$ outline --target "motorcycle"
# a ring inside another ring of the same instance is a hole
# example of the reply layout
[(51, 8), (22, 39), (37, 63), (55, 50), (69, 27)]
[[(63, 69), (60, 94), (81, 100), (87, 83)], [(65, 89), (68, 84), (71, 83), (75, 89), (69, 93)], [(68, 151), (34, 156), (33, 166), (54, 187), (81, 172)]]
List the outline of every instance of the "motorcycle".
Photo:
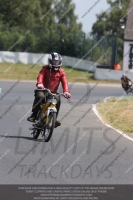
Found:
[(42, 91), (47, 91), (47, 93), (45, 97), (44, 101), (41, 105), (40, 108), (41, 108), (38, 112), (35, 122), (29, 130), (33, 130), (32, 134), (34, 139), (37, 139), (39, 137), (40, 133), (44, 139), (45, 142), (48, 142), (50, 139), (52, 135), (55, 125), (56, 119), (56, 115), (57, 111), (56, 106), (57, 102), (56, 97), (62, 96), (61, 95), (65, 97), (65, 94), (63, 93), (56, 94), (52, 93), (51, 92), (49, 89), (45, 88), (46, 89), (39, 89)]
[(132, 94), (133, 92), (133, 86), (131, 81), (128, 81), (128, 89), (126, 90), (127, 94), (131, 92)]

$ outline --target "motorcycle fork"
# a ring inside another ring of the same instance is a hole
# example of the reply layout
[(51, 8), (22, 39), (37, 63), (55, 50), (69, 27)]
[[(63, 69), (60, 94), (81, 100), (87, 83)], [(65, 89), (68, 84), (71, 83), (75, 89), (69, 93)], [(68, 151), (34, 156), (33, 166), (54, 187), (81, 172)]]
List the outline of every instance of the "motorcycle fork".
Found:
[(46, 121), (45, 124), (48, 125), (49, 119), (49, 114), (52, 109), (54, 111), (52, 112), (57, 112), (56, 107), (56, 105), (55, 105), (50, 102), (46, 102), (43, 106), (42, 110), (41, 111), (41, 115), (44, 115), (46, 117)]
[(49, 107), (47, 108), (46, 115), (46, 125), (48, 125), (49, 119), (49, 115), (52, 109), (52, 112), (57, 112), (56, 105), (55, 105), (51, 103)]
[(40, 114), (43, 115), (41, 114), (45, 114), (45, 112), (49, 106), (50, 106), (51, 102), (46, 102), (43, 106)]

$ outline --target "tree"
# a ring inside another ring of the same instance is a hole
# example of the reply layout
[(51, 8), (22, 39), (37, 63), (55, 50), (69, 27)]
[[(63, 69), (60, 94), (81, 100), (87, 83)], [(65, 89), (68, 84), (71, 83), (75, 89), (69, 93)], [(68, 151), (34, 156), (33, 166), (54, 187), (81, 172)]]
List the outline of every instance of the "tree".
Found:
[[(60, 53), (72, 56), (75, 56), (75, 52), (77, 49), (78, 48), (78, 52), (79, 51), (79, 48), (77, 47), (75, 47), (75, 42), (78, 42), (76, 41), (75, 40), (75, 35), (79, 33), (80, 35), (82, 32), (82, 27), (81, 23), (77, 23), (77, 17), (74, 13), (75, 8), (75, 4), (71, 2), (73, 1), (71, 0), (65, 0), (59, 1), (55, 0), (54, 3), (55, 18), (56, 26), (56, 30), (58, 41), (60, 52)], [(77, 56), (80, 56), (79, 52)], [(79, 42), (80, 44), (80, 41)]]
[(71, 2), (73, 1), (71, 0), (61, 0), (63, 1), (58, 2), (60, 1), (54, 1), (55, 8), (54, 6), (55, 14), (55, 19), (57, 23), (57, 28), (59, 28), (60, 30), (64, 30), (68, 29), (67, 30), (72, 32), (75, 31), (81, 31), (82, 26), (81, 23), (77, 23), (77, 17), (74, 13), (75, 8), (75, 4)]
[(61, 54), (75, 56), (75, 51), (77, 52), (76, 56), (81, 58), (83, 50), (82, 46), (83, 42), (83, 38), (82, 25), (79, 23), (77, 23), (77, 16), (74, 14), (75, 4), (72, 3), (72, 0), (63, 0), (61, 1), (51, 0), (2, 0), (0, 2), (0, 29), (1, 27), (0, 40), (1, 50), (6, 50), (10, 49), (10, 51), (24, 51), (30, 45), (30, 52), (43, 52), (47, 53), (51, 51), (57, 51), (61, 53)]
[[(123, 24), (126, 24), (127, 16), (127, 9), (129, 5), (129, 1), (131, 0), (123, 1), (122, 2), (122, 10), (119, 6), (119, 1), (117, 0), (114, 2), (111, 0), (107, 0), (107, 1), (110, 6), (108, 10), (97, 15), (97, 20), (93, 25), (92, 30), (92, 34), (96, 36), (95, 37), (99, 38), (103, 36), (108, 30), (110, 33), (110, 37), (113, 39), (115, 37), (119, 38), (118, 39), (118, 59), (121, 59), (123, 55), (123, 45), (124, 31), (125, 30), (121, 29), (120, 19), (122, 19), (123, 18)], [(122, 17), (124, 16), (124, 18)]]
[[(51, 13), (49, 16), (47, 14), (44, 18), (43, 15), (51, 8), (52, 2), (48, 0), (42, 1), (44, 0), (12, 0), (1, 0), (0, 3), (0, 21), (2, 21), (8, 27), (14, 27), (14, 26), (26, 28), (27, 30), (27, 28), (31, 29), (32, 28), (43, 27), (43, 28), (47, 27), (50, 21), (49, 19), (52, 19), (52, 23), (54, 23), (54, 15), (51, 9)], [(45, 23), (44, 24), (44, 20), (41, 19), (43, 18), (45, 19)]]

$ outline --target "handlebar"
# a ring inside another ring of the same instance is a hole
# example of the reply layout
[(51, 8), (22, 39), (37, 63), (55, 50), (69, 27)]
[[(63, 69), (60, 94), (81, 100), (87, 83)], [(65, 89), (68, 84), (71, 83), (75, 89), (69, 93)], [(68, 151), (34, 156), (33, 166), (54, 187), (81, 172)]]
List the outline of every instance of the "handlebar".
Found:
[(47, 88), (43, 89), (38, 89), (36, 90), (42, 91), (46, 91), (53, 96), (61, 96), (61, 95), (65, 97), (66, 97), (64, 93), (54, 94), (56, 93), (50, 93), (52, 92), (48, 89)]

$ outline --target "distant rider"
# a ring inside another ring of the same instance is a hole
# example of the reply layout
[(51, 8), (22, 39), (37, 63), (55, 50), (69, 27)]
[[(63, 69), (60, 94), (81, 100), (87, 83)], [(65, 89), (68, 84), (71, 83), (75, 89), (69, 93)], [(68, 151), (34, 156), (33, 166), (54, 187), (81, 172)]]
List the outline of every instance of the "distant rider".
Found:
[[(60, 83), (62, 84), (63, 89), (63, 93), (64, 93), (66, 98), (70, 98), (71, 96), (70, 92), (69, 94), (68, 83), (65, 72), (62, 68), (60, 68), (62, 64), (62, 58), (60, 54), (58, 53), (51, 53), (48, 58), (48, 65), (42, 67), (42, 68), (37, 78), (37, 83), (36, 85), (38, 89), (43, 89), (47, 88), (48, 89), (53, 93), (57, 93), (58, 88)], [(27, 118), (28, 121), (33, 122), (35, 121), (37, 114), (40, 108), (40, 105), (42, 100), (45, 96), (46, 92), (45, 91), (41, 91), (35, 90), (35, 97), (32, 109), (32, 113), (33, 112), (30, 117)], [(59, 97), (57, 99), (57, 106), (56, 104), (57, 112), (57, 117), (58, 115), (61, 103), (61, 101)], [(55, 127), (59, 126), (62, 124), (58, 121), (55, 122)]]
[(127, 93), (128, 95), (128, 90), (131, 86), (129, 84), (129, 80), (132, 84), (132, 80), (128, 78), (124, 73), (121, 78), (121, 83), (123, 88)]

